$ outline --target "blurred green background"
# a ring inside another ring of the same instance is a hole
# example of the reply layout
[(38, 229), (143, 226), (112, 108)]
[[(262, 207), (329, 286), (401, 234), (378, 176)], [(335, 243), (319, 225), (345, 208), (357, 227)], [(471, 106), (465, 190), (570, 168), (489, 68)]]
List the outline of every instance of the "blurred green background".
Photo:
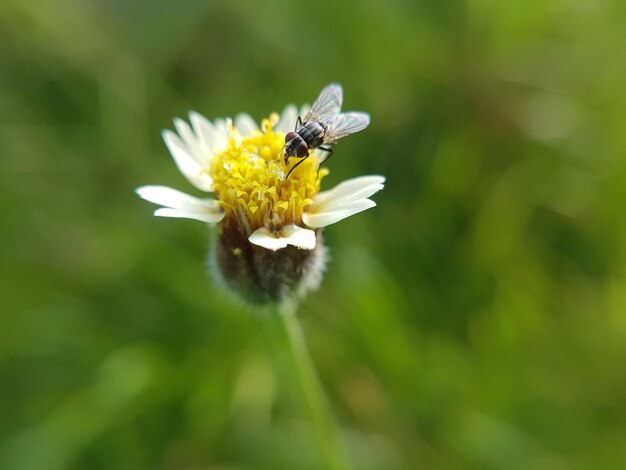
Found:
[(304, 412), (289, 379), (275, 366), (261, 316), (235, 306), (204, 272), (209, 232), (198, 222), (157, 219), (132, 190), (142, 184), (165, 184), (199, 195), (176, 170), (159, 133), (193, 108), (211, 118), (247, 111), (258, 120), (290, 102), (311, 102), (324, 84), (337, 80), (345, 86), (345, 108), (370, 111), (372, 127), (339, 145), (325, 188), (356, 175), (378, 173), (388, 176), (387, 188), (375, 196), (378, 207), (325, 231), (332, 258), (322, 289), (304, 302), (299, 312), (311, 351), (356, 468), (616, 469), (626, 461), (626, 54), (625, 3), (620, 0), (326, 1), (304, 2), (3, 0), (0, 6), (0, 469), (115, 469), (318, 468), (322, 465)]

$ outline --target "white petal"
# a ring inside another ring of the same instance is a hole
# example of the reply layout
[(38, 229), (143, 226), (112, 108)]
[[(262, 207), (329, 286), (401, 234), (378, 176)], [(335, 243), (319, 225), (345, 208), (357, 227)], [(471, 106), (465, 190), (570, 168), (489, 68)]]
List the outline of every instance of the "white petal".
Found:
[(296, 225), (289, 225), (282, 228), (281, 232), (286, 239), (288, 244), (302, 249), (311, 250), (315, 248), (316, 244), (316, 235), (314, 231), (300, 227)]
[(329, 201), (351, 196), (354, 194), (366, 194), (369, 190), (373, 191), (367, 195), (363, 195), (359, 197), (368, 197), (384, 187), (385, 177), (378, 175), (370, 175), (349, 179), (339, 184), (330, 190), (322, 192), (316, 195), (314, 199), (316, 204), (323, 204)]
[(370, 196), (384, 188), (384, 185), (380, 184), (372, 184), (361, 189), (353, 193), (339, 197), (327, 199), (321, 203), (314, 196), (314, 201), (308, 208), (308, 212), (313, 213), (318, 213), (336, 211), (341, 209), (348, 208), (357, 202), (365, 200)]
[(321, 228), (333, 224), (350, 216), (375, 206), (377, 205), (374, 201), (367, 199), (362, 199), (353, 202), (349, 205), (335, 210), (325, 212), (313, 213), (305, 212), (302, 216), (303, 222), (308, 226), (314, 228)]
[(191, 153), (187, 146), (174, 132), (167, 130), (163, 130), (162, 136), (179, 170), (194, 186), (204, 191), (211, 191), (212, 185), (212, 180), (202, 167), (191, 155)]
[(216, 223), (222, 220), (224, 216), (223, 211), (216, 201), (211, 199), (199, 199), (171, 188), (163, 186), (144, 186), (136, 189), (136, 193), (145, 200), (165, 206), (166, 207), (155, 210), (155, 216), (190, 218), (204, 221), (210, 223)]
[(189, 116), (195, 133), (204, 143), (207, 149), (214, 154), (223, 151), (227, 143), (226, 136), (222, 133), (209, 121), (204, 116), (194, 111), (190, 111)]
[(285, 238), (276, 237), (271, 231), (263, 227), (258, 229), (253, 233), (250, 236), (248, 240), (254, 244), (273, 251), (277, 251), (278, 249), (285, 248), (288, 244)]
[(239, 132), (242, 136), (247, 137), (251, 136), (254, 131), (258, 131), (260, 129), (256, 123), (252, 118), (252, 117), (245, 113), (241, 113), (235, 117), (235, 127)]
[[(196, 137), (188, 124), (183, 120), (179, 118), (174, 118), (173, 122), (176, 128), (176, 132), (177, 132), (180, 138), (185, 145), (187, 149), (191, 151), (197, 144)], [(204, 163), (197, 159), (195, 154), (191, 153), (190, 155), (199, 163)]]
[(296, 122), (298, 115), (298, 111), (295, 105), (291, 104), (286, 106), (281, 114), (279, 121), (274, 129), (277, 133), (278, 132), (286, 133), (294, 130)]
[(224, 213), (219, 216), (215, 216), (210, 214), (202, 214), (185, 212), (174, 209), (168, 208), (159, 208), (154, 213), (155, 216), (175, 218), (185, 218), (202, 221), (208, 223), (212, 224), (217, 223), (223, 219)]
[(320, 228), (337, 222), (345, 218), (375, 206), (374, 202), (367, 198), (384, 188), (385, 177), (377, 175), (373, 175), (350, 179), (341, 183), (331, 190), (320, 193), (313, 197), (313, 203), (306, 210), (302, 217), (304, 224), (313, 228)]
[(257, 230), (249, 236), (249, 241), (252, 243), (270, 250), (275, 251), (284, 248), (289, 245), (292, 245), (302, 249), (310, 250), (316, 247), (316, 237), (314, 231), (293, 225), (285, 226), (281, 231), (275, 233), (263, 227)]
[(208, 168), (209, 162), (213, 154), (205, 144), (202, 138), (198, 135), (196, 135), (189, 125), (183, 120), (179, 118), (174, 118), (174, 124), (180, 137), (188, 150), (191, 157), (203, 168)]
[(219, 135), (226, 139), (228, 139), (229, 135), (228, 130), (228, 123), (232, 124), (232, 120), (229, 118), (226, 119), (222, 118), (218, 118), (214, 120), (213, 124), (216, 131)]
[(152, 185), (138, 187), (135, 192), (142, 198), (150, 202), (171, 208), (178, 209), (182, 211), (197, 212), (213, 212), (220, 213), (221, 209), (215, 200), (209, 199), (200, 199), (166, 186)]

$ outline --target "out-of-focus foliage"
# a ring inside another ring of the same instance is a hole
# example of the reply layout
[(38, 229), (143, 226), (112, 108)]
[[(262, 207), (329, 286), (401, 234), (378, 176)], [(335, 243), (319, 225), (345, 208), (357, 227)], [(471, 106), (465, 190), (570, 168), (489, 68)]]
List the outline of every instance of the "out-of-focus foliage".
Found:
[(373, 115), (370, 129), (339, 144), (325, 187), (359, 174), (380, 173), (388, 177), (387, 189), (376, 196), (378, 207), (326, 230), (333, 257), (322, 290), (304, 303), (300, 312), (315, 361), (357, 468), (611, 468), (626, 461), (626, 53), (625, 3), (620, 0), (326, 1), (304, 2), (3, 0), (0, 5), (0, 469), (320, 468), (306, 417), (288, 379), (276, 368), (261, 317), (237, 307), (204, 273), (208, 233), (201, 223), (153, 218), (151, 206), (134, 196), (133, 187), (148, 183), (167, 184), (198, 195), (177, 171), (158, 133), (192, 108), (212, 118), (247, 111), (259, 119), (291, 102), (312, 101), (322, 86), (334, 80), (344, 84), (346, 109), (366, 109)]

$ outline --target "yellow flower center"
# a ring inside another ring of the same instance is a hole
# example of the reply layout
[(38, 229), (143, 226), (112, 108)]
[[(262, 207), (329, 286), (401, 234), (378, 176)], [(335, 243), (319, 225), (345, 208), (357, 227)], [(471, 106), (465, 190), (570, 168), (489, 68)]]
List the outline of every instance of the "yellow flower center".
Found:
[(213, 191), (226, 214), (225, 220), (234, 218), (250, 233), (262, 226), (275, 231), (288, 224), (301, 224), (302, 211), (312, 203), (312, 197), (319, 192), (321, 179), (329, 173), (325, 167), (318, 172), (319, 158), (315, 151), (287, 177), (289, 170), (300, 160), (292, 157), (285, 166), (283, 151), (285, 140), (285, 133), (274, 132), (273, 127), (279, 118), (275, 113), (270, 118), (262, 120), (261, 131), (254, 131), (251, 136), (242, 137), (236, 129), (229, 125), (229, 138), (227, 148), (211, 160), (209, 174), (213, 181)]

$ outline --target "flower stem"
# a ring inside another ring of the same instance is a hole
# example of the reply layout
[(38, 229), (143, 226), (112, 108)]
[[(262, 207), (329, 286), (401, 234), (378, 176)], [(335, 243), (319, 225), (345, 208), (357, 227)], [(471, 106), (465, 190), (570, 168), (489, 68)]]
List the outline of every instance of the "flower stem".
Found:
[(320, 382), (309, 354), (301, 327), (296, 314), (296, 304), (291, 302), (284, 302), (279, 305), (275, 305), (271, 313), (287, 353), (285, 359), (289, 363), (290, 375), (295, 378), (300, 393), (304, 400), (315, 436), (321, 452), (326, 462), (327, 468), (335, 470), (344, 470), (350, 468), (350, 464), (340, 439)]

